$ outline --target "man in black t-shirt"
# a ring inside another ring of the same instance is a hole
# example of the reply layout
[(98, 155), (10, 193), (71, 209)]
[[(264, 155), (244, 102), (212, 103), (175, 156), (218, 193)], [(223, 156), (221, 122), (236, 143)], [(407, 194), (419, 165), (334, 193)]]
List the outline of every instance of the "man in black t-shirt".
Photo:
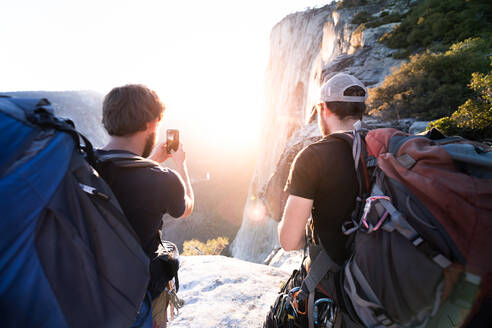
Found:
[[(134, 168), (122, 167), (110, 162), (102, 166), (102, 175), (112, 189), (129, 221), (139, 238), (143, 249), (151, 259), (154, 255), (160, 242), (159, 229), (162, 223), (162, 216), (167, 213), (176, 218), (184, 218), (190, 215), (193, 209), (194, 197), (187, 169), (186, 156), (181, 142), (177, 151), (171, 154), (167, 153), (165, 143), (159, 143), (155, 148), (158, 126), (162, 118), (165, 107), (155, 92), (142, 85), (126, 85), (112, 89), (106, 96), (103, 105), (103, 124), (110, 136), (108, 144), (97, 152), (98, 156), (112, 154), (127, 154), (140, 156), (155, 161), (155, 165), (150, 167)], [(171, 157), (176, 165), (176, 171), (162, 167), (157, 163), (161, 163)]]
[[(176, 218), (182, 217), (186, 210), (185, 183), (177, 172), (160, 166), (156, 163), (155, 167), (131, 168), (123, 167), (109, 161), (102, 165), (101, 174), (112, 189), (129, 221), (139, 238), (143, 249), (149, 258), (153, 257), (160, 243), (160, 236), (159, 232), (162, 224), (162, 216), (166, 213)], [(113, 155), (136, 154), (129, 151), (121, 150), (99, 150), (95, 153), (100, 157), (107, 155)]]
[[(108, 144), (97, 152), (98, 158), (104, 158), (104, 155), (120, 155), (120, 157), (131, 157), (138, 162), (138, 156), (154, 161), (154, 163), (141, 159), (145, 163), (145, 167), (126, 167), (110, 161), (102, 161), (100, 172), (111, 188), (130, 223), (138, 237), (142, 247), (150, 259), (154, 258), (160, 242), (160, 235), (159, 231), (162, 224), (162, 216), (167, 213), (176, 218), (187, 218), (191, 213), (194, 206), (194, 196), (187, 169), (186, 156), (181, 143), (176, 151), (169, 154), (166, 149), (166, 145), (163, 141), (155, 146), (158, 127), (163, 115), (165, 108), (155, 92), (142, 85), (127, 85), (112, 89), (106, 96), (103, 103), (103, 124), (110, 136)], [(148, 316), (151, 303), (144, 301), (135, 322), (133, 327), (152, 327), (152, 316)], [(176, 165), (176, 172), (159, 165), (170, 157)], [(165, 308), (153, 309), (152, 311), (166, 313), (167, 303), (162, 303)], [(159, 277), (151, 277), (151, 281), (159, 281)]]
[(316, 108), (319, 127), (323, 135), (323, 139), (308, 146), (298, 153), (292, 165), (285, 189), (290, 193), (287, 201), (283, 216), (278, 228), (280, 245), (286, 250), (294, 250), (302, 248), (304, 244), (305, 227), (309, 216), (313, 217), (315, 242), (319, 239), (330, 257), (339, 265), (343, 264), (348, 255), (345, 249), (346, 238), (341, 229), (342, 223), (350, 218), (355, 205), (357, 185), (351, 148), (342, 140), (330, 136), (330, 133), (352, 130), (354, 123), (361, 119), (365, 109), (364, 101), (367, 97), (367, 89), (360, 81), (351, 75), (341, 73), (334, 76), (325, 83), (321, 89), (319, 102)]

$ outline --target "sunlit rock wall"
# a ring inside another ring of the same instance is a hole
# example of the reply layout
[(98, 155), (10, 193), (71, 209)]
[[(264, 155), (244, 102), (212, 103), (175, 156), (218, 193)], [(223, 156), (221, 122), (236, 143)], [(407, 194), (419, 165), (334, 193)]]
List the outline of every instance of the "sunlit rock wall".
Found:
[(393, 68), (401, 63), (391, 57), (393, 50), (386, 48), (377, 41), (381, 35), (392, 30), (396, 24), (388, 24), (373, 28), (363, 29), (350, 23), (356, 13), (363, 10), (377, 16), (384, 10), (401, 12), (407, 10), (409, 1), (367, 1), (367, 5), (337, 10), (335, 4), (290, 15), (286, 17), (273, 28), (270, 39), (270, 55), (269, 62), (265, 75), (265, 116), (262, 134), (262, 148), (256, 166), (244, 212), (242, 225), (231, 247), (232, 255), (242, 259), (257, 262), (263, 262), (272, 250), (279, 246), (276, 233), (277, 221), (281, 216), (287, 195), (283, 191), (290, 165), (297, 152), (310, 143), (320, 137), (316, 125), (310, 120), (312, 107), (315, 105), (319, 86), (337, 72), (344, 72), (355, 75), (369, 87), (379, 85)]

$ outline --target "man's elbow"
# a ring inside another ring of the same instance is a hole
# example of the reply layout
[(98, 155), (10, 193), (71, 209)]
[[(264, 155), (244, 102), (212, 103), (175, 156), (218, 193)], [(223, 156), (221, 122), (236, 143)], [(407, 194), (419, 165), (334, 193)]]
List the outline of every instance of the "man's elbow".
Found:
[(278, 234), (280, 246), (281, 246), (283, 250), (287, 251), (291, 251), (300, 249), (303, 245), (299, 245), (299, 242), (294, 240), (291, 236), (287, 236), (283, 230), (279, 226)]
[(280, 244), (283, 250), (288, 251), (292, 251), (297, 249), (292, 245), (292, 244), (287, 241), (280, 241)]
[(185, 209), (184, 213), (178, 218), (183, 219), (188, 217), (192, 214), (194, 207), (194, 203), (191, 199), (187, 199), (185, 207)]
[(286, 251), (291, 251), (298, 250), (303, 246), (298, 243), (294, 242), (291, 241), (293, 240), (284, 240), (280, 239), (279, 241), (282, 248)]
[(287, 251), (298, 250), (304, 246), (305, 238), (305, 229), (306, 223), (311, 211), (313, 200), (292, 195), (290, 195), (287, 200), (286, 207), (285, 206), (283, 217), (278, 227), (278, 232), (279, 242), (283, 249)]
[(189, 217), (192, 214), (193, 208), (189, 208), (191, 209), (186, 209), (182, 216), (178, 217), (181, 219), (184, 219)]

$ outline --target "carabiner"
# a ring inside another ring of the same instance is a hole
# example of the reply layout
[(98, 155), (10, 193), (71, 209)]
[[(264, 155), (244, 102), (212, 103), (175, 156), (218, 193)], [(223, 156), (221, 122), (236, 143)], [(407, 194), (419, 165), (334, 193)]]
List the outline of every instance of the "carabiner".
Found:
[[(365, 228), (371, 232), (373, 231), (373, 226), (368, 224), (367, 221), (367, 217), (371, 209), (373, 202), (380, 200), (392, 201), (391, 200), (391, 198), (387, 196), (371, 196), (366, 199), (366, 204), (365, 204), (361, 221)], [(383, 221), (379, 222), (382, 223), (382, 222)]]
[(291, 303), (296, 314), (306, 315), (307, 311), (306, 307), (304, 305), (304, 311), (301, 311), (299, 308), (298, 295), (300, 291), (300, 287), (295, 287), (289, 291), (289, 296), (291, 299)]
[(317, 300), (314, 304), (313, 311), (313, 320), (316, 327), (319, 323), (318, 318), (319, 320), (319, 313), (318, 306), (322, 303), (328, 303), (327, 308), (325, 312), (326, 314), (329, 310), (330, 312), (330, 322), (334, 315), (334, 306), (335, 304), (333, 300), (329, 298), (322, 298)]

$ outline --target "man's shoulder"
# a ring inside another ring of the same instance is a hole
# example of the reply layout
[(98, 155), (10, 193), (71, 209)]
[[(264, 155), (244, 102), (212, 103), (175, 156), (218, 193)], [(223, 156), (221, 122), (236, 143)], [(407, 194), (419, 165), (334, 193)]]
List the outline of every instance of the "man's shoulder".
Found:
[(129, 151), (123, 150), (111, 150), (95, 149), (95, 155), (98, 161), (102, 163), (113, 164), (116, 166), (132, 168), (147, 167), (157, 166), (160, 165), (156, 162), (147, 158), (142, 157), (136, 154)]
[(156, 165), (156, 166), (146, 168), (148, 174), (154, 176), (159, 177), (160, 181), (165, 180), (170, 182), (171, 181), (177, 183), (181, 181), (181, 178), (179, 174), (175, 171), (167, 167), (164, 167), (160, 165)]
[(302, 163), (312, 165), (314, 160), (314, 162), (319, 162), (323, 160), (323, 158), (330, 154), (337, 153), (346, 149), (349, 150), (346, 142), (340, 139), (336, 138), (332, 136), (327, 136), (304, 147), (297, 155), (295, 161), (297, 163)]
[(346, 140), (329, 135), (309, 145), (303, 150), (303, 154), (299, 154), (303, 157), (303, 162), (307, 163), (312, 162), (316, 162), (321, 168), (332, 169), (339, 168), (340, 166), (347, 167), (353, 166), (353, 160), (352, 149)]
[(347, 142), (341, 138), (336, 136), (332, 134), (329, 135), (324, 137), (320, 139), (312, 144), (310, 144), (314, 146), (325, 147), (338, 147), (342, 145), (347, 145)]
[(162, 183), (162, 180), (179, 180), (178, 174), (174, 171), (166, 167), (163, 167), (156, 162), (142, 158), (130, 152), (121, 150), (104, 150), (98, 149), (96, 152), (96, 156), (102, 163), (106, 163), (103, 166), (105, 171), (112, 171), (122, 177), (137, 177), (141, 182), (150, 183)]
[(315, 142), (310, 144), (303, 149), (303, 152), (319, 154), (323, 154), (327, 153), (343, 151), (351, 151), (350, 147), (346, 141), (340, 138), (330, 135), (328, 135)]

